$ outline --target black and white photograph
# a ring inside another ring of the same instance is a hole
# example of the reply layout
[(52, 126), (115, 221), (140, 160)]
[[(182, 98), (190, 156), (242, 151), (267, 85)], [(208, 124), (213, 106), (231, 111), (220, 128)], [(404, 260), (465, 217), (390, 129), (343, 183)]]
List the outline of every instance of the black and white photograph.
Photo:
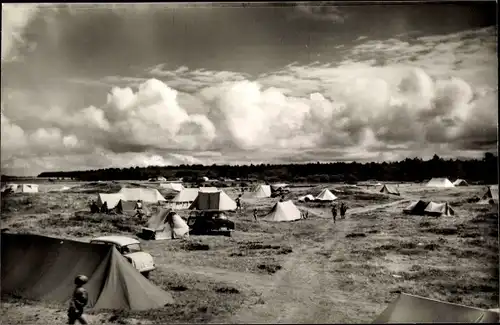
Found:
[(1, 38), (1, 295), (0, 324), (138, 324), (415, 323), (499, 323), (498, 102), (497, 1), (416, 1), (388, 1), (72, 3), (3, 3)]

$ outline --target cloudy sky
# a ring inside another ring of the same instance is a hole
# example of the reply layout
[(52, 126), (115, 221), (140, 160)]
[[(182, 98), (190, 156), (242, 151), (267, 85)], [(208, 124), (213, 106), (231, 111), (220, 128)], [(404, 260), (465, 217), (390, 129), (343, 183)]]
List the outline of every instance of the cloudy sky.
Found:
[(89, 5), (24, 5), (2, 4), (1, 167), (4, 174), (31, 175), (50, 170), (78, 170), (113, 167), (202, 163), (235, 164), (322, 161), (386, 161), (418, 156), (426, 159), (436, 153), (443, 157), (471, 158), (482, 156), (485, 151), (496, 152), (498, 109), (497, 97), (496, 2), (474, 4), (356, 5), (301, 4), (274, 6), (259, 5), (247, 7), (209, 4)]

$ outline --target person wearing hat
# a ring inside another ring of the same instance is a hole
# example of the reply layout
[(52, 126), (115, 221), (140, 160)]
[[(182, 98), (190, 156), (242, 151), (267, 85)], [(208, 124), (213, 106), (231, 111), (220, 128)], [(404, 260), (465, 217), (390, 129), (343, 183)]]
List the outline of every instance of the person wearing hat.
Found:
[(88, 302), (88, 295), (87, 290), (82, 286), (88, 282), (88, 278), (84, 275), (79, 275), (74, 279), (75, 287), (70, 304), (68, 311), (68, 324), (73, 324), (77, 321), (81, 324), (88, 324), (83, 314), (84, 308)]

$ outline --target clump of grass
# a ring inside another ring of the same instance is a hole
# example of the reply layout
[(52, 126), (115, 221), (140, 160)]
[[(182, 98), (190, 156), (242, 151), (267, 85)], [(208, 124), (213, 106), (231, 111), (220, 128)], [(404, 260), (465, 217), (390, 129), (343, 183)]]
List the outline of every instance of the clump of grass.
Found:
[(361, 233), (353, 232), (355, 233), (350, 233), (345, 235), (345, 238), (353, 238), (366, 237), (366, 234), (365, 233)]
[(221, 293), (235, 294), (239, 294), (241, 292), (237, 289), (232, 287), (221, 286), (223, 287), (219, 287), (215, 288), (215, 291)]
[(185, 250), (192, 251), (206, 251), (210, 250), (210, 246), (207, 244), (205, 244), (197, 242), (188, 242), (184, 244), (182, 248)]
[(266, 271), (266, 272), (271, 274), (275, 273), (280, 270), (282, 269), (281, 265), (275, 264), (261, 264), (256, 267), (260, 270)]
[(455, 227), (445, 227), (441, 228), (430, 228), (422, 229), (421, 231), (432, 233), (440, 235), (455, 235), (458, 233), (458, 229)]

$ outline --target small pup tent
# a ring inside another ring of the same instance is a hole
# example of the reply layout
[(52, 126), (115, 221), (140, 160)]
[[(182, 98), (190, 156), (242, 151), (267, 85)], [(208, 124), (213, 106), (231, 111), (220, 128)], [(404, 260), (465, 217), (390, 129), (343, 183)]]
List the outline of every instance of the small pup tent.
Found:
[(17, 193), (35, 193), (39, 192), (39, 186), (36, 184), (5, 184), (7, 185), (3, 186), (1, 191), (2, 193), (8, 191), (8, 192)]
[(89, 307), (95, 310), (104, 309), (145, 310), (163, 307), (174, 302), (173, 297), (167, 292), (153, 284), (136, 270), (116, 249), (113, 245), (94, 244), (30, 234), (8, 234), (4, 233), (1, 237), (1, 254), (2, 258), (1, 279), (1, 291), (5, 294), (15, 295), (26, 299), (39, 300), (50, 302), (67, 303), (71, 298), (74, 287), (74, 280), (77, 275), (84, 274), (90, 279), (85, 286), (89, 295)]
[(283, 202), (277, 202), (268, 214), (268, 215), (263, 218), (263, 220), (273, 222), (286, 222), (293, 221), (301, 219), (301, 213), (299, 209), (294, 205), (292, 201), (288, 200)]
[(457, 179), (454, 183), (453, 181), (453, 185), (458, 187), (459, 186), (469, 186), (469, 185), (465, 180), (461, 179)]
[(380, 189), (380, 193), (390, 194), (391, 195), (395, 195), (399, 196), (400, 194), (400, 192), (393, 186), (384, 184), (381, 190)]
[(399, 297), (388, 306), (373, 322), (374, 324), (395, 323), (498, 323), (499, 319), (499, 314), (494, 312), (482, 309), (455, 304), (417, 296), (401, 293)]
[(439, 203), (433, 202), (431, 201), (426, 207), (424, 211), (425, 214), (435, 216), (443, 216), (441, 215), (450, 216), (455, 215), (455, 213), (453, 209), (447, 204), (449, 203)]
[(184, 186), (180, 183), (168, 183), (164, 184), (160, 184), (160, 187), (178, 192), (181, 192), (184, 188)]
[(216, 191), (208, 190), (210, 191), (200, 190), (195, 200), (188, 209), (205, 210), (233, 211), (237, 208), (236, 202), (231, 199), (225, 192), (221, 190)]
[(258, 185), (251, 191), (253, 192), (255, 197), (260, 198), (272, 197), (271, 196), (271, 186), (269, 185)]
[(337, 199), (338, 198), (327, 189), (323, 189), (316, 197), (315, 200), (320, 201), (333, 201)]
[(420, 200), (416, 201), (414, 201), (410, 203), (407, 207), (403, 209), (403, 211), (405, 214), (416, 215), (423, 215), (425, 214), (425, 210), (428, 204), (428, 202)]
[[(121, 214), (125, 215), (132, 216), (136, 214), (136, 209), (135, 209), (137, 201), (127, 201), (123, 200), (123, 195), (119, 193), (114, 193), (110, 194), (98, 193), (98, 199), (96, 203), (100, 209), (105, 202), (107, 203), (107, 208), (111, 211)], [(151, 212), (144, 202), (142, 205), (142, 210), (145, 215), (150, 215)]]
[(453, 183), (452, 183), (446, 178), (433, 178), (425, 185), (428, 187), (445, 188), (449, 188), (454, 187)]
[(153, 216), (149, 219), (147, 227), (144, 227), (142, 230), (144, 237), (153, 238), (157, 240), (168, 239), (174, 239), (188, 237), (189, 235), (189, 228), (185, 221), (176, 213), (170, 209), (161, 208), (156, 215)]
[(301, 202), (305, 202), (314, 201), (315, 199), (315, 197), (313, 195), (309, 194), (308, 195), (302, 196), (298, 198), (298, 201)]
[(148, 203), (157, 203), (161, 201), (165, 202), (166, 200), (156, 189), (144, 188), (122, 188), (118, 193), (122, 195), (122, 199), (125, 201), (134, 201), (141, 200)]

